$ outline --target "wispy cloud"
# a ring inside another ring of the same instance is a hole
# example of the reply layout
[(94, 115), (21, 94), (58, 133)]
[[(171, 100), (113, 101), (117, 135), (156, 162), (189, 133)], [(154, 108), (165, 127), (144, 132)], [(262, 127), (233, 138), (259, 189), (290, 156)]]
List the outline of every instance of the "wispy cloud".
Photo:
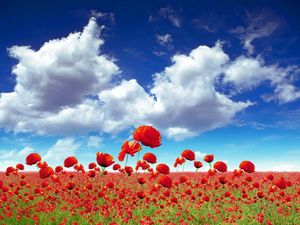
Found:
[(248, 52), (249, 55), (252, 55), (255, 51), (255, 49), (252, 43), (255, 39), (266, 37), (272, 34), (279, 26), (279, 22), (275, 20), (271, 17), (265, 12), (254, 13), (246, 12), (247, 24), (244, 26), (239, 26), (232, 30), (231, 32), (237, 35), (239, 39), (241, 39), (242, 42), (244, 47)]
[(160, 35), (157, 34), (155, 37), (156, 37), (156, 41), (161, 45), (165, 47), (169, 50), (173, 49), (172, 40), (172, 36), (170, 34)]
[(165, 8), (161, 8), (159, 12), (159, 15), (164, 18), (170, 21), (174, 26), (179, 28), (180, 27), (182, 26), (182, 20), (174, 9), (170, 7), (163, 7)]

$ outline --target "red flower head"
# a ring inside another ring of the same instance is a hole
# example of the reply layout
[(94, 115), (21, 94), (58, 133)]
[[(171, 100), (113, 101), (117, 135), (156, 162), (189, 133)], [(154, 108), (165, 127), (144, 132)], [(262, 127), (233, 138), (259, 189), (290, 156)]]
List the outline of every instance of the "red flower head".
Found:
[(113, 163), (114, 165), (114, 161), (113, 161), (114, 159), (112, 155), (106, 153), (98, 152), (96, 154), (96, 159), (98, 164), (102, 167), (108, 167), (112, 165)]
[(139, 141), (144, 145), (153, 148), (157, 147), (161, 145), (161, 136), (158, 130), (151, 126), (141, 126), (135, 129), (133, 136), (134, 140)]
[(210, 155), (207, 155), (204, 157), (204, 161), (208, 163), (211, 163), (214, 159), (214, 155), (212, 154), (208, 154)]
[(156, 171), (157, 171), (162, 174), (165, 174), (166, 175), (170, 173), (170, 169), (169, 169), (168, 165), (164, 164), (158, 164), (156, 167)]
[(194, 161), (194, 167), (197, 169), (201, 168), (203, 166), (202, 162), (198, 161)]
[(93, 169), (97, 166), (96, 163), (92, 162), (88, 165), (89, 170), (90, 169)]
[(151, 167), (150, 166), (145, 160), (139, 160), (136, 165), (135, 169), (138, 170), (140, 168), (142, 168), (142, 170), (145, 170)]
[(144, 191), (142, 190), (137, 192), (137, 197), (140, 199), (142, 199), (146, 197), (146, 195)]
[(54, 169), (53, 171), (52, 167), (46, 166), (48, 167), (42, 167), (39, 172), (40, 178), (43, 179), (47, 178), (54, 174)]
[(18, 164), (17, 163), (16, 168), (20, 170), (24, 170), (24, 165), (22, 164)]
[(287, 187), (286, 180), (285, 182), (284, 178), (280, 177), (282, 178), (279, 178), (279, 179), (275, 181), (275, 185), (281, 189), (286, 189)]
[(55, 172), (59, 173), (60, 172), (64, 169), (63, 168), (62, 166), (58, 166), (55, 168)]
[(228, 182), (228, 179), (224, 176), (220, 176), (219, 178), (219, 182), (222, 184), (224, 184)]
[(130, 176), (133, 172), (133, 168), (131, 166), (127, 166), (124, 168), (126, 173)]
[(164, 187), (171, 188), (172, 186), (172, 181), (171, 177), (167, 176), (161, 176), (158, 182), (158, 183)]
[(114, 164), (113, 167), (114, 172), (115, 171), (120, 169), (121, 168), (120, 164)]
[(141, 184), (145, 184), (146, 182), (145, 178), (141, 177), (139, 178), (138, 179), (138, 183)]
[(71, 157), (67, 157), (64, 161), (64, 166), (68, 168), (73, 167), (76, 163), (77, 165), (78, 161), (74, 156), (69, 156)]
[(145, 153), (143, 157), (143, 159), (149, 163), (154, 164), (158, 161), (157, 160), (156, 156), (152, 153)]
[(193, 161), (194, 159), (195, 161), (195, 153), (191, 150), (184, 150), (181, 155), (181, 156), (187, 160)]
[(15, 171), (15, 168), (11, 166), (9, 166), (8, 168), (7, 166), (6, 173), (7, 174), (9, 174)]
[(252, 162), (248, 161), (244, 160), (246, 161), (242, 161), (239, 166), (239, 168), (245, 171), (245, 172), (252, 173), (255, 171), (255, 166)]
[(181, 157), (177, 157), (175, 161), (174, 166), (176, 169), (177, 165), (181, 165), (185, 162), (185, 158)]
[(29, 154), (26, 158), (26, 164), (29, 165), (33, 165), (40, 161), (41, 161), (41, 156), (37, 153), (33, 153)]
[(134, 156), (134, 154), (142, 149), (140, 144), (136, 141), (129, 141), (131, 142), (125, 141), (123, 145), (122, 146), (121, 150), (118, 157), (119, 161), (123, 161), (126, 155), (127, 154), (131, 154), (129, 155)]
[(213, 167), (217, 170), (221, 172), (226, 172), (227, 170), (227, 166), (224, 162), (220, 161), (217, 161), (214, 165)]

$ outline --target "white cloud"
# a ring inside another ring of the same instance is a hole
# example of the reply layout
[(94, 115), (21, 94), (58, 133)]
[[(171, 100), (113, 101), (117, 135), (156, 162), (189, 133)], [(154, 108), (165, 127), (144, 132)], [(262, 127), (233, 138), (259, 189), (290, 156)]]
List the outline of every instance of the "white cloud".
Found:
[[(147, 92), (135, 79), (115, 81), (120, 71), (114, 61), (98, 50), (104, 42), (99, 37), (101, 29), (96, 24), (95, 19), (91, 19), (88, 24), (81, 33), (74, 33), (64, 38), (53, 40), (45, 43), (37, 52), (25, 46), (10, 48), (10, 54), (18, 59), (19, 63), (14, 67), (13, 72), (16, 76), (16, 85), (14, 91), (9, 93), (1, 93), (0, 100), (0, 124), (3, 129), (19, 132), (33, 132), (41, 135), (48, 134), (60, 134), (64, 135), (83, 134), (90, 132), (103, 132), (114, 134), (128, 128), (142, 124), (152, 124), (162, 131), (165, 135), (178, 141), (187, 138), (195, 136), (203, 132), (228, 125), (232, 122), (235, 115), (254, 103), (247, 101), (235, 101), (223, 93), (217, 90), (217, 84), (225, 74), (222, 84), (230, 82), (242, 90), (254, 88), (265, 80), (269, 80), (271, 84), (276, 87), (286, 84), (292, 85), (288, 76), (291, 72), (290, 68), (282, 69), (274, 65), (266, 66), (260, 58), (249, 58), (242, 56), (233, 61), (229, 57), (223, 50), (219, 41), (214, 47), (199, 46), (187, 54), (178, 54), (172, 57), (172, 64), (153, 76), (153, 83)], [(76, 143), (62, 139), (58, 144), (66, 143), (73, 147)], [(281, 101), (290, 101), (294, 98), (292, 93), (298, 91), (291, 89), (289, 98)], [(46, 158), (51, 156), (52, 149), (46, 154)], [(274, 93), (280, 97), (281, 90)]]
[(279, 22), (273, 19), (270, 13), (264, 12), (261, 12), (257, 13), (247, 13), (246, 16), (248, 24), (245, 26), (240, 26), (231, 31), (234, 33), (238, 35), (239, 39), (241, 39), (243, 44), (244, 49), (247, 50), (248, 54), (251, 55), (254, 53), (255, 49), (252, 43), (255, 39), (266, 37), (270, 35), (278, 28), (279, 24)]
[(89, 136), (87, 142), (87, 147), (98, 148), (102, 145), (103, 139), (102, 137), (98, 136)]
[(58, 141), (51, 147), (50, 147), (46, 154), (43, 157), (42, 155), (42, 160), (47, 162), (50, 165), (55, 166), (59, 165), (63, 165), (64, 159), (68, 157), (69, 156), (74, 156), (80, 145), (77, 143), (76, 142), (74, 138), (63, 138), (63, 139), (56, 140)]
[(17, 165), (15, 164), (22, 163), (25, 167), (25, 169), (28, 169), (28, 166), (26, 166), (25, 161), (26, 156), (30, 153), (34, 151), (35, 150), (31, 147), (26, 147), (19, 151), (17, 150), (0, 150), (0, 162), (1, 160), (0, 167), (0, 171), (5, 171), (7, 167), (11, 166), (15, 167)]
[(294, 101), (300, 98), (300, 90), (297, 90), (295, 86), (291, 84), (285, 83), (278, 85), (275, 90), (275, 95), (277, 96), (279, 103), (286, 103)]
[(200, 151), (195, 151), (195, 154), (196, 160), (203, 160), (203, 158), (208, 154)]
[[(180, 17), (179, 17), (175, 11), (175, 10), (170, 7), (163, 7), (165, 8), (161, 8), (159, 12), (159, 15), (164, 18), (168, 20), (172, 23), (173, 26), (178, 27), (178, 28), (182, 26), (182, 21)], [(150, 21), (150, 16), (149, 18), (150, 22), (153, 18)]]
[(171, 50), (173, 47), (172, 43), (171, 45), (172, 41), (172, 36), (170, 34), (160, 35), (157, 34), (156, 36), (156, 40), (160, 45), (164, 46), (168, 49)]
[(236, 113), (251, 105), (251, 102), (234, 102), (221, 93), (217, 92), (214, 85), (217, 78), (221, 74), (224, 65), (228, 62), (229, 58), (223, 51), (220, 44), (213, 47), (201, 46), (191, 51), (188, 55), (176, 55), (172, 58), (173, 64), (165, 68), (163, 72), (155, 74), (153, 87), (150, 91), (157, 99), (151, 114), (147, 115), (147, 120), (164, 130), (168, 137), (178, 137), (187, 135), (192, 136), (199, 133), (229, 124)]
[(224, 77), (223, 81), (225, 82), (233, 83), (234, 87), (239, 92), (246, 90), (252, 89), (258, 86), (263, 82), (269, 82), (270, 86), (275, 87), (274, 93), (270, 94), (266, 94), (262, 95), (262, 99), (268, 102), (273, 100), (282, 103), (286, 103), (294, 101), (300, 98), (300, 92), (292, 83), (292, 75), (298, 73), (298, 68), (294, 66), (289, 66), (285, 68), (280, 67), (276, 65), (265, 65), (264, 61), (260, 57), (254, 58), (250, 58), (245, 56), (241, 56), (236, 59), (227, 65), (224, 71)]

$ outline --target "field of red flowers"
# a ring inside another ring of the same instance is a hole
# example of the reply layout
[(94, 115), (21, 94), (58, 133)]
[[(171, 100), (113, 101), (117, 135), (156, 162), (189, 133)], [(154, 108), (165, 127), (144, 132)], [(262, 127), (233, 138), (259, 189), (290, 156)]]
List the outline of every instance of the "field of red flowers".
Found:
[[(142, 145), (154, 148), (159, 147), (161, 143), (160, 132), (150, 126), (141, 126), (136, 129), (133, 135), (134, 141), (125, 141), (118, 156), (119, 163), (115, 162), (113, 156), (107, 153), (97, 152), (95, 162), (90, 163), (86, 169), (74, 156), (66, 158), (63, 165), (59, 165), (53, 168), (43, 161), (39, 153), (30, 153), (25, 160), (27, 165), (38, 167), (38, 172), (25, 172), (23, 163), (8, 167), (6, 171), (0, 174), (0, 224), (62, 224), (78, 225), (93, 224), (97, 225), (104, 224), (154, 224), (264, 224), (271, 225), (300, 224), (300, 173), (271, 173), (255, 172), (255, 165), (250, 161), (242, 161), (234, 171), (228, 173), (226, 163), (220, 161), (214, 162), (214, 155), (206, 155), (202, 161), (195, 161), (195, 153), (191, 150), (183, 150), (181, 155), (176, 158), (172, 166), (183, 169), (185, 164), (190, 163), (194, 165), (196, 172), (182, 172), (170, 173), (170, 166), (160, 162), (152, 152), (142, 152)], [(128, 157), (137, 157), (137, 163), (135, 169), (127, 165)], [(200, 171), (203, 163), (207, 163), (211, 166), (207, 172)], [(66, 172), (65, 168), (73, 168), (75, 172)], [(107, 167), (112, 167), (114, 172), (107, 172)]]

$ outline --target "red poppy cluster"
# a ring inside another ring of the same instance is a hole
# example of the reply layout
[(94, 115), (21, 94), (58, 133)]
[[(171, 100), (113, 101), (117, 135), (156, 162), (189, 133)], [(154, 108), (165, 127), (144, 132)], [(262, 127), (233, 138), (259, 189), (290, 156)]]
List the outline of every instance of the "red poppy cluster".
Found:
[[(0, 218), (1, 224), (55, 224), (64, 225), (93, 224), (100, 225), (139, 224), (143, 225), (166, 224), (172, 225), (179, 224), (265, 224), (269, 225), (282, 224), (299, 224), (300, 180), (300, 173), (269, 173), (255, 172), (255, 167), (253, 163), (245, 160), (241, 162), (238, 169), (228, 173), (227, 163), (217, 160), (213, 165), (214, 155), (210, 154), (205, 156), (201, 162), (193, 150), (188, 149), (184, 150), (174, 163), (174, 168), (182, 167), (183, 171), (185, 164), (192, 163), (197, 172), (171, 172), (171, 168), (165, 163), (159, 162), (155, 154), (151, 152), (145, 152), (140, 160), (139, 155), (142, 150), (142, 145), (155, 148), (161, 145), (161, 137), (159, 131), (151, 126), (140, 126), (133, 133), (133, 140), (125, 141), (121, 148), (118, 158), (121, 163), (115, 163), (113, 156), (109, 153), (97, 152), (95, 162), (89, 163), (87, 168), (80, 164), (75, 156), (67, 157), (64, 161), (63, 166), (59, 165), (54, 169), (46, 163), (38, 153), (32, 153), (27, 156), (25, 161), (28, 166), (36, 165), (38, 172), (23, 172), (24, 166), (21, 162), (14, 166), (9, 166), (4, 173), (0, 173)], [(137, 162), (134, 168), (126, 164), (129, 156), (133, 157), (137, 153)], [(210, 169), (206, 172), (198, 172), (206, 162)], [(111, 165), (114, 172), (106, 171)], [(125, 160), (124, 166), (120, 164)]]

